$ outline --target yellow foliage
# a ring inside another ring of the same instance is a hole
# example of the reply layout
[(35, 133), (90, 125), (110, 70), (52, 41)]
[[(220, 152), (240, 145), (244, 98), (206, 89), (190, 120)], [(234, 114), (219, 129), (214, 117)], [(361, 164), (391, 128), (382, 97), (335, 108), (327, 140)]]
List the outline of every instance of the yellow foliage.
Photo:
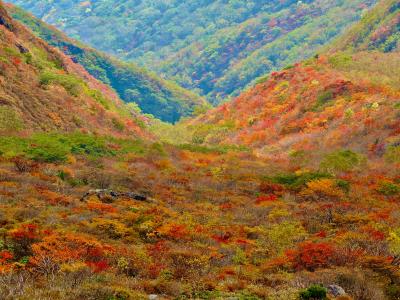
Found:
[(389, 242), (390, 251), (395, 255), (400, 255), (400, 228), (397, 228), (397, 229), (390, 232), (388, 240)]
[(68, 155), (67, 158), (67, 163), (70, 164), (76, 164), (77, 160), (76, 160), (75, 156), (71, 155)]
[(69, 263), (65, 263), (61, 264), (60, 269), (61, 272), (68, 273), (74, 273), (82, 271), (88, 269), (88, 266), (84, 263), (80, 261), (76, 261), (76, 262)]
[(339, 188), (338, 188), (335, 180), (329, 179), (323, 178), (325, 179), (319, 179), (311, 181), (307, 183), (307, 187), (301, 192), (301, 195), (307, 198), (310, 198), (314, 200), (324, 199), (327, 198), (328, 200), (333, 198), (334, 199), (341, 198), (345, 196), (343, 191)]
[(99, 218), (95, 218), (93, 222), (92, 226), (98, 230), (105, 233), (111, 238), (116, 238), (114, 239), (125, 237), (131, 234), (133, 234), (133, 231), (124, 224), (116, 220), (111, 220)]
[(274, 225), (267, 230), (268, 243), (268, 247), (269, 251), (273, 251), (275, 255), (280, 255), (286, 250), (293, 246), (297, 242), (303, 240), (306, 236), (306, 232), (300, 223), (284, 222), (283, 223)]
[(279, 220), (283, 218), (289, 217), (290, 216), (290, 212), (283, 208), (275, 208), (269, 213), (268, 218), (268, 220), (273, 221)]

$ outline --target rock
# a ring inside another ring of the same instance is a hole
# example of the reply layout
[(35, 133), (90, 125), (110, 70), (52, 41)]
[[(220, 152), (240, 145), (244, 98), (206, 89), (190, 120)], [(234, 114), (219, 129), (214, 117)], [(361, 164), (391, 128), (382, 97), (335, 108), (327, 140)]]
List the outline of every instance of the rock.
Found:
[(149, 300), (155, 300), (159, 299), (158, 295), (155, 294), (151, 294), (148, 296)]
[(18, 48), (20, 53), (22, 54), (29, 53), (29, 50), (25, 47), (22, 45), (18, 43), (16, 45), (17, 49)]
[(92, 196), (96, 196), (103, 202), (112, 202), (116, 199), (122, 197), (128, 198), (136, 201), (145, 202), (153, 202), (153, 200), (146, 196), (142, 195), (132, 192), (119, 192), (111, 190), (103, 189), (97, 189), (93, 190), (89, 190), (86, 194), (82, 196), (81, 201), (85, 201), (88, 197)]
[(11, 19), (4, 8), (3, 8), (0, 3), (0, 25), (2, 25), (10, 31), (12, 31), (14, 30), (14, 26)]
[(346, 294), (345, 290), (341, 287), (337, 285), (329, 285), (327, 288), (329, 293), (335, 297), (341, 296), (345, 296)]

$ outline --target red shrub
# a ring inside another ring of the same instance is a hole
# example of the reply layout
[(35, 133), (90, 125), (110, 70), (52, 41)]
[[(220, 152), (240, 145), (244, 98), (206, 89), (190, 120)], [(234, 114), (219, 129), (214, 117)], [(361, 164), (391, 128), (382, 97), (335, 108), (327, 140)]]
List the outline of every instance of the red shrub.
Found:
[(278, 197), (276, 195), (272, 194), (268, 195), (262, 195), (257, 198), (256, 203), (256, 204), (260, 204), (266, 202), (272, 202), (277, 201)]
[(105, 260), (99, 260), (101, 261), (93, 262), (87, 262), (86, 264), (92, 269), (94, 273), (100, 273), (105, 271), (109, 269), (110, 267), (107, 261)]
[(25, 239), (31, 240), (36, 239), (38, 235), (38, 226), (34, 224), (23, 224), (17, 229), (11, 232), (11, 237), (15, 240), (27, 240)]
[(332, 244), (327, 243), (323, 243), (306, 242), (299, 244), (297, 249), (293, 250), (287, 250), (286, 255), (291, 264), (294, 269), (299, 270), (305, 269), (311, 271), (313, 271), (318, 268), (325, 267), (329, 266), (335, 253), (335, 250)]
[(10, 252), (6, 250), (2, 250), (0, 253), (0, 264), (3, 264), (12, 259), (13, 259), (13, 254)]

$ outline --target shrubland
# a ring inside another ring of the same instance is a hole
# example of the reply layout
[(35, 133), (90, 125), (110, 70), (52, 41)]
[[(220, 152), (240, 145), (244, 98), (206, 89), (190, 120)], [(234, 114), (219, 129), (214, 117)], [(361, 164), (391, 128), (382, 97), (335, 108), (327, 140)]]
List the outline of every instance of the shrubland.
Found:
[[(2, 233), (0, 240), (0, 288), (3, 294), (22, 298), (95, 299), (146, 299), (148, 294), (157, 294), (168, 299), (200, 298), (211, 299), (235, 296), (241, 299), (307, 299), (316, 293), (322, 296), (324, 289), (318, 285), (336, 284), (343, 287), (351, 299), (394, 299), (399, 285), (398, 261), (399, 249), (398, 219), (400, 183), (396, 165), (382, 159), (379, 166), (368, 159), (360, 165), (357, 154), (344, 150), (327, 155), (316, 169), (311, 164), (295, 170), (292, 165), (254, 156), (249, 150), (222, 151), (204, 146), (178, 146), (141, 140), (121, 139), (77, 133), (42, 133), (29, 136), (10, 136), (1, 138), (0, 187)], [(82, 196), (90, 189), (104, 189), (121, 192), (133, 192), (144, 195), (149, 201), (140, 201), (120, 196), (90, 196), (82, 201)], [(325, 168), (333, 156), (341, 156), (338, 172), (331, 172)]]
[[(174, 126), (140, 115), (136, 105), (123, 106), (113, 92), (95, 80), (61, 54), (35, 38), (3, 13), (0, 50), (2, 69), (0, 75), (1, 91), (8, 91), (0, 97), (1, 126), (0, 147), (0, 295), (6, 299), (275, 299), (396, 300), (400, 294), (400, 226), (399, 85), (396, 71), (399, 61), (398, 52), (327, 52), (264, 77), (258, 84), (233, 101), (205, 113), (200, 109), (196, 118), (184, 120)], [(71, 121), (81, 116), (90, 116), (85, 120)], [(47, 116), (48, 111), (60, 113)]]

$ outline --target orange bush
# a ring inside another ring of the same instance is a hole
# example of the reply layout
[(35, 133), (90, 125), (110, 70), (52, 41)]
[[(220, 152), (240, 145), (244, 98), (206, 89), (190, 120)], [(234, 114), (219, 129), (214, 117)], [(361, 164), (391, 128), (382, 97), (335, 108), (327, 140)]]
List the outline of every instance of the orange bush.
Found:
[(314, 271), (315, 269), (329, 266), (332, 262), (332, 257), (333, 259), (335, 253), (335, 249), (333, 245), (328, 243), (323, 243), (305, 242), (298, 245), (297, 249), (291, 250), (286, 251), (286, 255), (292, 266), (296, 270), (300, 270), (305, 269), (310, 271)]

